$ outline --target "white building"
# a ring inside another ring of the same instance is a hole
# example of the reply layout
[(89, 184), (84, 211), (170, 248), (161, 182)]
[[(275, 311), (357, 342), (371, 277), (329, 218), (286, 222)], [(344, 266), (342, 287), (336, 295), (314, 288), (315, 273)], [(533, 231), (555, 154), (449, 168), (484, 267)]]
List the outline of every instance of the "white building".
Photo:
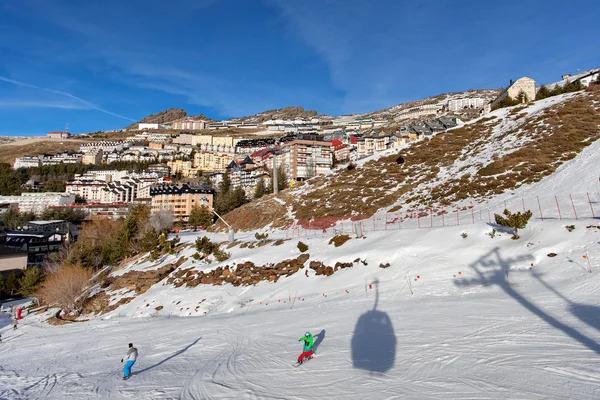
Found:
[(134, 201), (139, 197), (148, 197), (146, 196), (140, 196), (140, 190), (149, 185), (161, 182), (164, 180), (155, 173), (130, 173), (127, 171), (105, 170), (93, 170), (86, 173), (87, 174), (76, 175), (75, 179), (67, 182), (66, 189), (67, 193), (78, 195), (84, 199), (89, 203), (101, 203), (105, 204), (116, 203), (130, 203)]
[(458, 111), (467, 108), (471, 108), (478, 109), (483, 107), (486, 101), (482, 98), (476, 97), (468, 97), (470, 98), (465, 98), (449, 100), (447, 106), (449, 111)]
[(27, 168), (38, 167), (42, 164), (39, 158), (35, 156), (24, 156), (22, 157), (17, 157), (15, 160), (13, 168), (15, 169), (22, 168)]
[(206, 121), (202, 120), (195, 120), (191, 118), (184, 118), (186, 119), (177, 120), (172, 122), (170, 128), (174, 130), (202, 130), (207, 128)]
[(4, 203), (17, 204), (20, 212), (32, 212), (38, 214), (42, 213), (47, 208), (51, 206), (59, 206), (71, 204), (75, 202), (75, 196), (67, 193), (45, 192), (47, 193), (24, 193), (19, 196), (0, 196), (0, 203)]
[(600, 75), (600, 68), (590, 70), (586, 71), (572, 75), (570, 74), (566, 74), (561, 77), (561, 81), (550, 84), (546, 86), (549, 90), (552, 90), (558, 86), (564, 86), (566, 83), (579, 81), (582, 86), (586, 87), (597, 80)]
[(80, 150), (82, 153), (86, 153), (94, 149), (101, 149), (105, 153), (109, 153), (114, 151), (121, 152), (130, 145), (126, 142), (118, 141), (102, 141), (100, 142), (95, 142), (85, 143), (80, 146)]
[(139, 123), (138, 129), (140, 130), (153, 129), (159, 129), (160, 125), (161, 124), (155, 123)]

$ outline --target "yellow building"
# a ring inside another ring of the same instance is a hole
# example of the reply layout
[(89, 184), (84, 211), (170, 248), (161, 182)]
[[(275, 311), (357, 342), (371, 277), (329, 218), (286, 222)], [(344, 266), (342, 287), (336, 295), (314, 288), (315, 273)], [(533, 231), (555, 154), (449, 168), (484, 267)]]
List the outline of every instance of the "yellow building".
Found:
[(216, 153), (210, 152), (204, 151), (206, 152), (197, 152), (194, 156), (194, 167), (201, 170), (205, 172), (212, 172), (225, 171), (226, 167), (233, 161), (235, 155), (226, 153)]
[(183, 184), (179, 185), (164, 185), (154, 186), (150, 188), (151, 207), (151, 212), (155, 213), (162, 210), (172, 211), (176, 220), (182, 220), (187, 221), (191, 211), (194, 206), (207, 206), (211, 211), (213, 208), (213, 201), (214, 191), (210, 186), (202, 185)]

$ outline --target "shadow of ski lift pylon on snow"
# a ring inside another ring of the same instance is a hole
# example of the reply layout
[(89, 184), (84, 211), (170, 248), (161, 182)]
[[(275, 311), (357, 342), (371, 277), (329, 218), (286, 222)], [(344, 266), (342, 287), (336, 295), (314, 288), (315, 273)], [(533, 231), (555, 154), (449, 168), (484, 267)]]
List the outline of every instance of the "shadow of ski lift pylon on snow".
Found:
[(375, 301), (373, 309), (361, 315), (357, 321), (351, 341), (351, 350), (353, 365), (354, 368), (361, 369), (372, 372), (385, 373), (395, 366), (396, 346), (397, 342), (392, 322), (387, 313), (377, 310), (379, 295), (378, 281), (374, 281), (376, 292)]

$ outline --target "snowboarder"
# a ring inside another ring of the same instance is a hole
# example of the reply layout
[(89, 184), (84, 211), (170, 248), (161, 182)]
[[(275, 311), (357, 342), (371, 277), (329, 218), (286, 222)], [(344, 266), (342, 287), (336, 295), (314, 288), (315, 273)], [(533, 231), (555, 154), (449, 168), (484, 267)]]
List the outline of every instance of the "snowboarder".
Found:
[(304, 336), (298, 340), (304, 342), (303, 352), (301, 354), (298, 358), (298, 364), (302, 364), (304, 360), (305, 359), (310, 359), (312, 358), (313, 350), (312, 352), (313, 340), (314, 342), (313, 336), (310, 332), (306, 332)]
[(129, 378), (131, 374), (131, 367), (135, 364), (138, 354), (138, 350), (133, 345), (133, 343), (129, 343), (129, 350), (121, 361), (127, 360), (123, 370), (124, 370), (124, 375), (123, 379), (125, 380), (129, 379)]

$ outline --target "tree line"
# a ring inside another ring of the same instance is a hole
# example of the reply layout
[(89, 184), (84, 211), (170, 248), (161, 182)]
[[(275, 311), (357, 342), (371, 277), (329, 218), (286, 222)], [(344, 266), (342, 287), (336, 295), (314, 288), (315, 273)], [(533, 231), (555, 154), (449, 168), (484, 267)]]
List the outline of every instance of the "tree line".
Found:
[[(90, 165), (78, 163), (47, 165), (37, 167), (13, 169), (11, 165), (7, 163), (0, 163), (0, 195), (18, 195), (28, 189), (23, 189), (23, 185), (31, 179), (44, 185), (37, 191), (46, 192), (64, 192), (65, 188), (65, 182), (73, 178), (75, 174), (83, 174), (89, 170), (98, 167), (97, 165)], [(147, 162), (123, 161), (116, 161), (109, 164), (103, 165), (103, 168), (140, 172), (146, 170), (151, 163)]]

